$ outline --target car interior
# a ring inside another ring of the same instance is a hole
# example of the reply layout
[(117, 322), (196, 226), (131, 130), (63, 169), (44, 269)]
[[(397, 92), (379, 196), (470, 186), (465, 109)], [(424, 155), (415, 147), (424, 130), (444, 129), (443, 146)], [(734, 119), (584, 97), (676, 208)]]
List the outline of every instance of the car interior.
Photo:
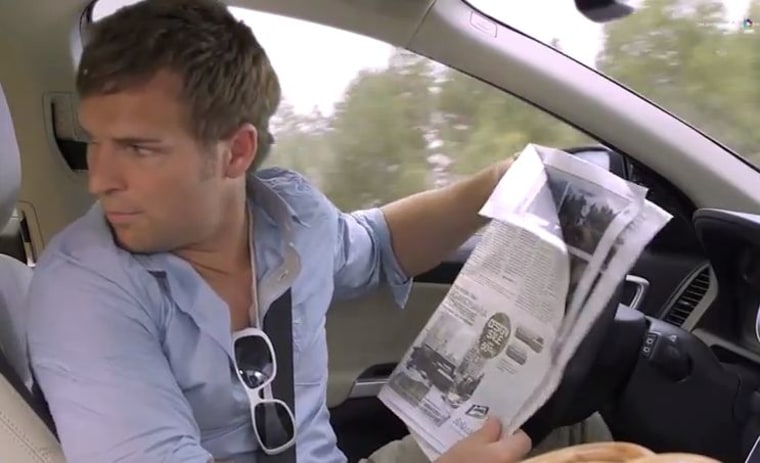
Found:
[[(635, 442), (657, 451), (683, 451), (707, 455), (726, 462), (744, 461), (760, 435), (760, 339), (756, 331), (760, 294), (760, 171), (717, 141), (642, 96), (547, 45), (483, 14), (464, 0), (394, 0), (388, 1), (332, 0), (230, 0), (230, 6), (280, 15), (357, 33), (410, 51), (462, 72), (535, 106), (598, 140), (599, 144), (557, 147), (593, 162), (601, 162), (616, 175), (649, 189), (648, 198), (674, 216), (646, 249), (623, 282), (618, 308), (604, 342), (612, 346), (589, 374), (610, 374), (614, 398), (601, 412), (616, 439)], [(0, 239), (0, 460), (18, 462), (65, 462), (42, 392), (35, 387), (27, 364), (24, 325), (24, 298), (37, 258), (53, 236), (93, 204), (86, 187), (86, 142), (76, 122), (74, 76), (94, 2), (83, 0), (12, 2), (0, 1)], [(416, 278), (406, 309), (396, 310), (389, 294), (381, 290), (358, 299), (333, 303), (326, 321), (329, 351), (328, 405), (341, 448), (352, 462), (407, 432), (405, 425), (376, 399), (377, 393), (449, 289), (477, 240), (477, 235), (443, 264)], [(637, 12), (591, 9), (587, 12), (598, 20), (615, 20)]]

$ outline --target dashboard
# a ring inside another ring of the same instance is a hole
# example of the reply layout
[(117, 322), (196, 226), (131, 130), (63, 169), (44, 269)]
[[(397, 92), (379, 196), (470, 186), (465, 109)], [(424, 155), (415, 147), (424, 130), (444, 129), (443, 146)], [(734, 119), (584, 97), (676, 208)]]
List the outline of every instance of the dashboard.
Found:
[[(659, 453), (684, 451), (713, 457), (720, 461), (743, 461), (760, 437), (760, 216), (721, 209), (699, 209), (668, 180), (630, 158), (607, 147), (595, 145), (565, 150), (648, 190), (647, 198), (671, 214), (673, 218), (648, 245), (628, 272), (615, 318), (595, 361), (585, 393), (574, 397), (574, 401), (583, 402), (585, 396), (602, 396), (611, 392), (612, 396), (600, 410), (615, 439), (639, 443)], [(600, 377), (608, 378), (603, 388), (590, 389)]]
[(742, 345), (756, 353), (760, 353), (760, 246), (750, 246), (739, 256), (737, 287), (738, 299), (737, 303), (740, 308), (740, 341)]
[[(760, 437), (760, 344), (757, 308), (760, 304), (760, 216), (718, 209), (697, 209), (693, 215), (693, 231), (704, 253), (705, 263), (693, 268), (672, 293), (671, 300), (660, 315), (635, 316), (625, 315), (644, 327), (640, 352), (629, 361), (634, 367), (626, 370), (620, 391), (613, 404), (601, 410), (616, 439), (640, 443), (657, 452), (683, 451), (705, 455), (724, 461), (743, 461)], [(683, 308), (676, 304), (682, 300), (690, 301), (690, 310), (678, 317), (670, 316)], [(621, 330), (626, 320), (620, 313), (615, 317)], [(657, 313), (657, 308), (646, 307), (646, 311)]]
[(694, 216), (695, 229), (709, 259), (720, 290), (709, 308), (695, 325), (693, 333), (711, 346), (718, 355), (726, 360), (751, 364), (760, 370), (760, 327), (758, 323), (760, 315), (760, 215), (715, 209), (699, 209)]
[(644, 340), (632, 356), (611, 355), (596, 373), (617, 375), (623, 378), (614, 388), (616, 396), (601, 411), (615, 439), (640, 443), (657, 452), (685, 451), (710, 456), (721, 461), (743, 461), (760, 437), (760, 215), (717, 209), (699, 209), (666, 179), (632, 159), (606, 147), (589, 146), (567, 151), (608, 169), (613, 173), (648, 190), (647, 198), (674, 216), (649, 244), (630, 270), (625, 282), (620, 306), (607, 341), (610, 352), (619, 349), (625, 339)]

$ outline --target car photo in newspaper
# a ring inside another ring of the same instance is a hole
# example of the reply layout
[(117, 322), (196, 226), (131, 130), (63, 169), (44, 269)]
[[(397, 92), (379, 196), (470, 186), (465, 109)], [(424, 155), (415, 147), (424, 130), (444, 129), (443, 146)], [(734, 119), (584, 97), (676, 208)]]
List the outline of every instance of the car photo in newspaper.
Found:
[[(491, 220), (450, 290), (381, 391), (378, 398), (405, 422), (431, 460), (481, 426), (486, 415), (500, 418), (506, 432), (513, 432), (552, 395), (570, 357), (644, 246), (668, 220), (667, 214), (642, 214), (654, 206), (645, 200), (646, 190), (617, 177), (603, 169), (558, 150), (530, 144), (522, 151), (480, 212)], [(641, 236), (630, 247), (624, 231)], [(633, 221), (649, 224), (635, 228)]]

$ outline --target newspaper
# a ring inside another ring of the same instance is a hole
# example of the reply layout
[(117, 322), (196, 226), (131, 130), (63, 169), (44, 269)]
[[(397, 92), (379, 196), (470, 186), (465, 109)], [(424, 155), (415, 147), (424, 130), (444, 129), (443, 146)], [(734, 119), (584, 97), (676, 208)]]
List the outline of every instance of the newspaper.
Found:
[(559, 150), (531, 144), (521, 152), (479, 213), (492, 219), (442, 302), (379, 393), (379, 399), (405, 422), (431, 461), (478, 428), (489, 415), (499, 418), (505, 435), (513, 433), (549, 399), (559, 385), (566, 365), (644, 248), (671, 218), (669, 214), (646, 199), (647, 189), (620, 178), (600, 167)]

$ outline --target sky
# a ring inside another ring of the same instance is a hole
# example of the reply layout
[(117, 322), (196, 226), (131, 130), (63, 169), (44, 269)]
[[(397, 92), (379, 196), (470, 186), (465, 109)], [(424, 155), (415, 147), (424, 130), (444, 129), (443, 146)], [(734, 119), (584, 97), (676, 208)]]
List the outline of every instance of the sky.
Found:
[[(361, 69), (384, 68), (393, 50), (389, 45), (370, 38), (328, 27), (294, 19), (238, 8), (231, 8), (233, 14), (248, 25), (266, 50), (280, 79), (284, 97), (300, 112), (309, 112), (315, 107), (326, 113), (330, 112), (335, 102), (339, 101), (347, 87)], [(572, 0), (467, 0), (477, 9), (547, 43), (556, 38), (565, 53), (592, 67), (603, 42), (602, 27), (582, 16), (576, 9)], [(728, 16), (727, 27), (739, 27), (750, 0), (723, 0)], [(95, 13), (96, 18), (109, 14), (119, 7), (140, 0), (99, 0)], [(760, 20), (752, 18), (757, 24)]]

